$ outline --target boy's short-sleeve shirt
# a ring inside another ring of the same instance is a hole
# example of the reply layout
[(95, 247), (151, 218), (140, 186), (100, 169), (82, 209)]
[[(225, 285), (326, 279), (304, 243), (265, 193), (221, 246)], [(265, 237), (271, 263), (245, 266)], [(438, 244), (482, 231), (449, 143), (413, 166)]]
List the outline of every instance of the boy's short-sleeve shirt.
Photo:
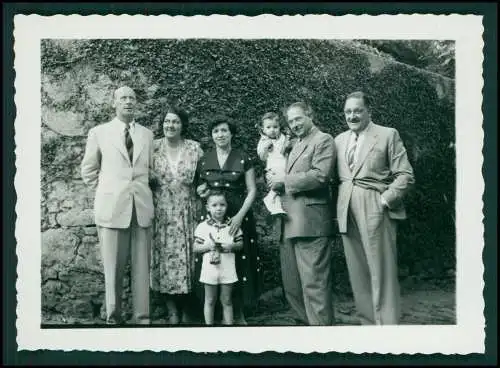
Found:
[(241, 229), (238, 229), (234, 237), (229, 234), (230, 226), (227, 219), (223, 224), (219, 224), (210, 218), (200, 223), (196, 228), (194, 236), (198, 239), (198, 241), (204, 242), (210, 238), (210, 233), (212, 236), (214, 241), (220, 243), (234, 243), (239, 242), (243, 240), (243, 234)]

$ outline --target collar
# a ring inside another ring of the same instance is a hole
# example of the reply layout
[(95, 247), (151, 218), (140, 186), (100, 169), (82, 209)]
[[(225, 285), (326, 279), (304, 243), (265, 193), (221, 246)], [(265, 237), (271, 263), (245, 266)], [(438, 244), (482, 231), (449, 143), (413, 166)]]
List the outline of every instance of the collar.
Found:
[[(126, 123), (122, 121), (116, 116), (113, 120), (113, 121), (116, 125), (120, 127), (120, 130), (124, 131), (127, 124)], [(129, 123), (130, 131), (133, 131), (135, 128), (135, 119)]]
[[(374, 125), (372, 121), (370, 121), (367, 125), (364, 130), (363, 130), (359, 133), (358, 134), (358, 139), (363, 137), (368, 134), (371, 129), (373, 126)], [(355, 132), (351, 131), (351, 136), (354, 136)]]
[[(229, 218), (226, 218), (222, 223), (218, 223), (213, 219), (210, 217), (208, 217), (207, 222), (208, 225), (221, 229), (227, 227), (229, 224)], [(209, 213), (208, 216), (210, 216)]]
[(276, 138), (269, 138), (268, 136), (268, 140), (269, 139), (272, 141), (278, 141), (284, 138), (284, 134), (280, 132), (279, 136)]
[(298, 142), (303, 142), (305, 140), (317, 131), (319, 129), (314, 125), (312, 125), (311, 130), (310, 128), (309, 133), (302, 137), (296, 137), (298, 138)]

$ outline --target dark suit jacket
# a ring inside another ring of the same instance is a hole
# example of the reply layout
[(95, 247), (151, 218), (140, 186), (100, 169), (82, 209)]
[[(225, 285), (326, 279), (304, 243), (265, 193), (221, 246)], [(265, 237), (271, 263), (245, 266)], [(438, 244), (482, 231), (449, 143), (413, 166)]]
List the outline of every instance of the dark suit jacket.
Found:
[(282, 197), (283, 208), (288, 213), (284, 223), (284, 230), (283, 237), (286, 239), (298, 237), (312, 237), (329, 236), (333, 234), (332, 207), (333, 205), (329, 186), (334, 167), (336, 152), (333, 136), (320, 131), (317, 127), (313, 126), (308, 136), (295, 143), (287, 159), (286, 173), (284, 181), (286, 191)]

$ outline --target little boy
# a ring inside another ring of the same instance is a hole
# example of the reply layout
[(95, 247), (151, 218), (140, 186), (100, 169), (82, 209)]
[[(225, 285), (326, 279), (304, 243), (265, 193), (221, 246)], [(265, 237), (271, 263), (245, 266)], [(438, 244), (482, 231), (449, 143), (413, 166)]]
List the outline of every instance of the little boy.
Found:
[(215, 304), (217, 300), (217, 292), (220, 284), (220, 297), (223, 313), (223, 323), (227, 325), (233, 324), (232, 289), (234, 283), (238, 281), (235, 263), (235, 256), (234, 251), (241, 249), (243, 246), (243, 235), (241, 229), (238, 229), (234, 237), (229, 235), (230, 226), (226, 217), (227, 205), (227, 201), (223, 192), (219, 191), (210, 191), (206, 198), (206, 207), (209, 217), (204, 221), (199, 224), (195, 230), (195, 234), (194, 252), (203, 253), (203, 258), (200, 276), (200, 280), (205, 286), (205, 293), (204, 312), (205, 322), (208, 326), (214, 323), (214, 316)]

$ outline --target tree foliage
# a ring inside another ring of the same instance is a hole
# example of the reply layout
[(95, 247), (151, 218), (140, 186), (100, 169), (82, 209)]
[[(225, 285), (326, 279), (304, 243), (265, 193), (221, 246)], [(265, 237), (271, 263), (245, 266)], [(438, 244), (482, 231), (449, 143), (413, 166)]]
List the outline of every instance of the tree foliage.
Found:
[(359, 40), (358, 42), (362, 43), (391, 56), (397, 61), (434, 72), (450, 78), (455, 78), (455, 42), (450, 40)]

